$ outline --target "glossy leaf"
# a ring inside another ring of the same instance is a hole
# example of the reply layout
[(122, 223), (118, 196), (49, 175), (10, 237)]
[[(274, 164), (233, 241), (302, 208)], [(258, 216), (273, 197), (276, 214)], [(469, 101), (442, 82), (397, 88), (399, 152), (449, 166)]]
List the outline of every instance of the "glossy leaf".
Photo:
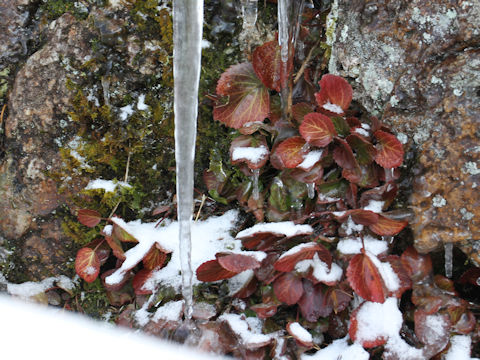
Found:
[(320, 87), (320, 91), (315, 94), (317, 102), (323, 110), (328, 110), (330, 111), (327, 104), (337, 105), (342, 111), (332, 111), (337, 114), (343, 114), (345, 110), (347, 110), (351, 102), (353, 93), (352, 88), (346, 80), (339, 76), (331, 74), (324, 74), (319, 83)]
[(322, 290), (323, 286), (322, 284), (313, 285), (311, 281), (304, 279), (303, 284), (304, 291), (303, 295), (298, 302), (299, 307), (303, 317), (310, 322), (316, 322), (319, 317), (326, 317), (330, 315), (332, 311), (332, 307), (327, 303), (324, 293)]
[(78, 211), (77, 216), (78, 221), (82, 224), (88, 227), (92, 228), (99, 224), (102, 219), (101, 214), (94, 210), (84, 209), (82, 209)]
[(217, 259), (219, 264), (225, 269), (231, 272), (239, 273), (240, 272), (251, 269), (255, 269), (259, 267), (261, 263), (252, 256), (245, 255), (241, 254), (230, 254), (225, 256), (220, 257)]
[(264, 136), (253, 136), (241, 135), (233, 140), (230, 147), (230, 155), (231, 163), (235, 165), (242, 162), (246, 163), (250, 169), (259, 169), (267, 163), (270, 154), (266, 140)]
[(100, 261), (97, 255), (93, 249), (86, 247), (80, 249), (77, 253), (75, 263), (75, 270), (78, 275), (87, 282), (90, 283), (94, 281), (98, 276), (100, 269)]
[(301, 102), (303, 103), (298, 103), (293, 105), (292, 108), (292, 115), (295, 120), (298, 124), (302, 123), (304, 119), (304, 116), (314, 111), (314, 107), (307, 103)]
[(263, 304), (259, 304), (251, 306), (250, 309), (254, 311), (257, 315), (258, 318), (262, 319), (266, 319), (275, 315), (277, 311), (278, 305), (273, 303), (261, 303)]
[[(280, 92), (282, 88), (286, 86), (286, 80), (288, 79), (282, 77), (283, 72), (281, 71), (282, 65), (280, 49), (281, 49), (277, 41), (270, 41), (256, 48), (252, 55), (252, 64), (255, 72), (264, 85), (269, 88)], [(290, 63), (290, 69), (292, 64)]]
[(293, 274), (291, 273), (285, 273), (276, 279), (273, 284), (274, 293), (277, 298), (288, 305), (293, 305), (299, 301), (303, 294), (303, 289), (302, 280)]
[(308, 259), (312, 259), (317, 252), (320, 259), (324, 262), (330, 267), (332, 262), (332, 257), (330, 251), (320, 244), (311, 242), (311, 243), (302, 244), (295, 247), (291, 249), (275, 262), (274, 267), (277, 271), (288, 272), (292, 271), (297, 263), (302, 260)]
[(380, 214), (378, 220), (375, 224), (369, 226), (371, 231), (378, 235), (385, 236), (392, 236), (398, 234), (402, 230), (408, 225), (408, 221), (404, 221), (394, 220), (386, 217)]
[(312, 113), (305, 115), (302, 123), (299, 128), (299, 132), (306, 141), (312, 145), (320, 147), (326, 147), (333, 139), (337, 134), (331, 119), (323, 114), (317, 113)]
[(219, 264), (218, 260), (211, 260), (204, 263), (198, 267), (196, 271), (197, 279), (204, 282), (212, 282), (227, 279), (236, 276), (237, 272), (228, 271)]
[(401, 143), (395, 136), (391, 134), (381, 130), (377, 130), (374, 135), (377, 140), (377, 144), (376, 146), (377, 152), (375, 157), (375, 161), (381, 166), (385, 168), (395, 168), (401, 165), (403, 161), (404, 153), (403, 147)]
[(238, 129), (250, 122), (261, 122), (268, 117), (270, 109), (270, 102), (268, 90), (257, 77), (250, 63), (243, 63), (232, 66), (223, 73), (217, 85), (217, 94), (228, 97), (225, 103), (216, 102), (213, 112), (214, 119), (222, 122), (226, 125), (233, 128)]
[(369, 256), (364, 253), (356, 254), (350, 261), (346, 273), (348, 281), (353, 290), (364, 299), (368, 301), (383, 303), (385, 299), (386, 292), (382, 277), (378, 269), (369, 257)]
[(358, 209), (354, 209), (356, 210), (347, 211), (347, 215), (351, 216), (352, 219), (355, 223), (367, 226), (375, 224), (378, 222), (379, 216), (378, 214), (369, 210)]
[(145, 268), (137, 272), (134, 277), (132, 283), (133, 288), (136, 295), (147, 295), (152, 294), (152, 290), (147, 289), (143, 289), (146, 282), (150, 279), (153, 274), (153, 271)]
[(401, 256), (401, 261), (404, 268), (407, 272), (414, 282), (424, 279), (432, 275), (433, 269), (432, 261), (429, 254), (423, 255), (419, 254), (415, 248), (411, 246), (404, 251)]
[(167, 253), (163, 251), (157, 243), (154, 243), (148, 253), (145, 256), (142, 261), (145, 268), (149, 270), (152, 270), (163, 266), (165, 262), (167, 257)]
[(308, 153), (308, 149), (306, 149), (306, 143), (304, 139), (299, 136), (295, 136), (281, 142), (276, 148), (275, 152), (279, 158), (283, 167), (286, 168), (294, 168), (304, 161), (304, 155)]

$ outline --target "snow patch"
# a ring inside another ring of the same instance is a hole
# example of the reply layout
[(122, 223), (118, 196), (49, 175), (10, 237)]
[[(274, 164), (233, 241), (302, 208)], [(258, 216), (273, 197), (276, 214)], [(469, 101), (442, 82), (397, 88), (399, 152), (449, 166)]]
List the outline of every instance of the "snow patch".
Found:
[(264, 145), (259, 147), (237, 147), (233, 149), (232, 156), (232, 160), (234, 161), (242, 159), (245, 159), (255, 164), (259, 163), (262, 160), (268, 155), (268, 150)]
[[(344, 254), (359, 254), (363, 246), (362, 244), (362, 240), (359, 236), (355, 238), (345, 238), (339, 241), (337, 245), (337, 250)], [(370, 236), (364, 236), (363, 242), (366, 251), (371, 253), (376, 256), (382, 253), (385, 253), (388, 249), (388, 245), (386, 241), (379, 240), (374, 238)]]
[(294, 323), (290, 323), (289, 328), (291, 334), (297, 339), (304, 343), (312, 343), (313, 341), (312, 335), (303, 327), (297, 322), (292, 322)]
[(310, 151), (308, 154), (304, 155), (302, 163), (296, 166), (304, 170), (307, 170), (314, 166), (321, 158), (323, 153), (323, 150), (313, 150), (315, 151)]
[(102, 189), (106, 192), (114, 192), (118, 185), (127, 188), (131, 188), (131, 185), (126, 182), (113, 180), (96, 179), (90, 181), (85, 188), (85, 190)]
[(342, 339), (334, 340), (331, 344), (312, 355), (308, 355), (302, 354), (301, 360), (364, 360), (369, 360), (369, 353), (364, 350), (362, 346), (356, 343), (349, 345), (348, 342), (348, 336)]
[(260, 223), (253, 226), (244, 230), (239, 232), (236, 236), (237, 239), (251, 236), (259, 232), (270, 232), (276, 235), (282, 235), (288, 237), (290, 237), (298, 235), (309, 234), (313, 233), (313, 228), (309, 225), (298, 225), (291, 221), (287, 221), (285, 222)]
[(342, 108), (338, 105), (328, 102), (324, 104), (323, 103), (322, 107), (327, 110), (334, 113), (339, 114), (343, 114), (344, 112)]

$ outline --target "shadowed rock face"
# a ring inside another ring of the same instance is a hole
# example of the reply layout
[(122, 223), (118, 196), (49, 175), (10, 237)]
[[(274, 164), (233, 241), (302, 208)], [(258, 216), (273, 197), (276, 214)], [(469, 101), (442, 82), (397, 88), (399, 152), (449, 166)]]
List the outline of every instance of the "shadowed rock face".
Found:
[(394, 128), (410, 153), (417, 156), (417, 166), (408, 170), (413, 180), (412, 193), (410, 199), (416, 218), (412, 225), (417, 249), (422, 252), (432, 251), (445, 242), (453, 242), (479, 264), (480, 260), (480, 193), (477, 188), (480, 184), (480, 55), (480, 3), (473, 1), (450, 1), (444, 0), (422, 1), (350, 1), (338, 0), (338, 9), (333, 13), (337, 18), (330, 70), (351, 78), (358, 99), (369, 111), (383, 115), (383, 120)]

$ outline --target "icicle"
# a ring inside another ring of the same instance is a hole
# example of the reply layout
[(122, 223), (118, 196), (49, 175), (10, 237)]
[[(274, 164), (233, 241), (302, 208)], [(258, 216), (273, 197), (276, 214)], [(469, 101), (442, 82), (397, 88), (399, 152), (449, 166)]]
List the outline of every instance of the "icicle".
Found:
[(193, 209), (193, 189), (197, 110), (198, 106), (198, 91), (201, 63), (201, 48), (203, 17), (203, 0), (173, 0), (174, 42), (174, 102), (175, 124), (175, 151), (177, 182), (177, 201), (182, 281), (182, 292), (185, 302), (185, 316), (187, 320), (191, 319), (193, 308), (193, 289), (192, 285), (193, 275), (191, 260), (191, 235), (190, 231)]
[(452, 277), (453, 267), (453, 243), (449, 242), (448, 243), (444, 243), (445, 257), (445, 275), (448, 279)]
[(241, 0), (241, 7), (243, 23), (243, 31), (247, 32), (251, 32), (253, 28), (254, 28), (256, 23), (257, 17), (258, 0)]
[(309, 199), (313, 199), (315, 195), (315, 184), (313, 183), (307, 183), (306, 186), (307, 184), (308, 197)]
[(259, 179), (260, 169), (254, 169), (253, 172), (252, 181), (253, 179), (253, 186), (252, 195), (255, 200), (258, 200), (259, 198)]
[(385, 168), (385, 181), (386, 183), (393, 182), (394, 180), (394, 168)]

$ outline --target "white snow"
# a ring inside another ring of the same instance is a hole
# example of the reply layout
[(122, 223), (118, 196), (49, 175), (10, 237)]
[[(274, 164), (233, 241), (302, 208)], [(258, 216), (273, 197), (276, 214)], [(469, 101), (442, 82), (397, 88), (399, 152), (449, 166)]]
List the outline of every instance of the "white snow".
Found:
[(370, 135), (368, 131), (362, 128), (355, 128), (355, 132), (363, 136), (368, 137), (370, 136), (368, 135)]
[(393, 270), (389, 262), (381, 262), (376, 256), (372, 254), (367, 251), (366, 253), (367, 255), (377, 268), (388, 290), (394, 292), (400, 288), (400, 283), (399, 279), (397, 275)]
[(397, 298), (388, 298), (383, 304), (374, 302), (366, 302), (361, 305), (361, 307), (356, 316), (357, 324), (356, 340), (360, 342), (363, 341), (373, 341), (381, 337), (386, 338), (398, 336), (403, 320), (402, 314), (397, 306)]
[(261, 161), (268, 155), (269, 151), (266, 147), (262, 145), (263, 146), (257, 147), (237, 147), (233, 149), (232, 156), (233, 161), (244, 159), (251, 162), (255, 164), (259, 163)]
[(124, 121), (130, 116), (134, 113), (133, 107), (132, 105), (128, 105), (121, 108), (120, 109), (120, 119)]
[(331, 112), (339, 114), (343, 114), (344, 111), (343, 110), (341, 107), (335, 104), (333, 104), (329, 102), (328, 102), (324, 104), (323, 103), (322, 107), (327, 110)]
[(260, 319), (254, 318), (249, 318), (245, 319), (242, 315), (232, 314), (224, 314), (219, 317), (219, 321), (226, 321), (229, 325), (233, 332), (239, 336), (245, 346), (250, 347), (263, 346), (271, 341), (272, 337), (273, 336), (269, 335), (262, 334), (258, 331), (261, 331), (261, 325), (259, 330), (255, 323), (252, 329), (247, 319)]
[(90, 181), (85, 188), (85, 190), (100, 189), (106, 190), (104, 191), (107, 192), (114, 192), (118, 185), (119, 186), (125, 187), (127, 188), (131, 188), (131, 185), (125, 182), (121, 181), (108, 180), (100, 179), (96, 179)]
[(141, 94), (138, 99), (137, 105), (137, 109), (142, 111), (147, 110), (148, 110), (148, 106), (149, 105), (145, 104), (145, 94)]
[[(103, 359), (129, 360), (139, 358), (140, 354), (147, 354), (152, 358), (175, 360), (181, 360), (185, 359), (200, 360), (227, 359), (213, 354), (202, 354), (200, 350), (177, 345), (119, 327), (114, 327), (104, 322), (95, 321), (83, 316), (59, 309), (50, 308), (33, 304), (27, 304), (12, 298), (0, 296), (0, 317), (3, 325), (0, 327), (1, 349), (2, 358), (29, 359), (47, 359), (52, 358), (52, 352), (65, 355), (72, 360), (83, 360), (94, 353), (94, 358)], [(84, 346), (79, 347), (79, 340)]]
[(67, 290), (71, 290), (75, 288), (75, 281), (63, 275), (59, 275), (61, 276), (47, 278), (39, 282), (31, 282), (31, 281), (18, 284), (7, 283), (7, 292), (12, 295), (16, 296), (24, 300), (29, 300), (30, 298), (42, 293), (51, 288), (56, 284), (61, 288)]
[(451, 337), (450, 342), (451, 342), (451, 346), (444, 358), (446, 360), (478, 360), (478, 358), (470, 358), (471, 339), (469, 336), (463, 335), (456, 335)]
[(352, 219), (351, 216), (349, 216), (347, 222), (343, 223), (341, 227), (345, 230), (345, 234), (348, 235), (352, 235), (354, 231), (355, 232), (360, 232), (363, 230), (364, 226), (360, 224), (356, 224)]
[(384, 205), (384, 201), (372, 200), (370, 200), (368, 204), (368, 205), (363, 208), (364, 210), (368, 210), (377, 213), (381, 213)]
[(109, 224), (105, 226), (102, 231), (106, 236), (111, 236), (113, 231), (113, 226)]
[(248, 237), (256, 233), (263, 232), (270, 232), (276, 235), (290, 237), (298, 235), (309, 234), (313, 233), (313, 228), (309, 225), (298, 225), (291, 221), (287, 221), (285, 222), (260, 223), (253, 226), (244, 230), (239, 232), (236, 236), (237, 239), (240, 238)]
[(159, 307), (156, 311), (153, 317), (153, 321), (163, 320), (172, 321), (177, 321), (181, 320), (184, 304), (183, 299), (178, 301), (170, 301)]
[(229, 296), (233, 296), (235, 294), (240, 290), (252, 279), (254, 275), (254, 271), (252, 269), (241, 272), (227, 281), (227, 285), (229, 289)]
[(312, 355), (308, 355), (304, 354), (301, 356), (301, 360), (367, 360), (369, 359), (369, 353), (364, 350), (362, 346), (356, 343), (349, 345), (348, 342), (348, 337), (345, 338), (334, 340), (331, 344)]
[(404, 360), (425, 360), (422, 349), (418, 349), (412, 346), (407, 343), (401, 338), (399, 334), (397, 334), (390, 337), (385, 345), (385, 354), (391, 354), (393, 359)]
[(340, 280), (342, 276), (343, 272), (342, 268), (335, 263), (332, 262), (330, 270), (326, 263), (319, 259), (318, 254), (315, 254), (313, 258), (300, 261), (295, 265), (295, 270), (301, 273), (307, 272), (310, 267), (313, 269), (312, 275), (319, 281), (329, 284), (330, 283), (334, 283)]
[[(344, 254), (360, 254), (362, 247), (362, 240), (359, 236), (355, 238), (344, 238), (338, 242), (337, 246), (337, 250)], [(371, 253), (374, 255), (378, 255), (387, 251), (388, 249), (388, 245), (386, 241), (376, 239), (368, 235), (364, 237), (363, 242), (366, 251)]]
[[(112, 220), (120, 225), (128, 232), (136, 238), (139, 242), (136, 246), (125, 252), (126, 259), (120, 268), (105, 279), (108, 284), (115, 284), (120, 282), (127, 270), (139, 262), (155, 242), (167, 252), (172, 252), (171, 259), (165, 267), (155, 272), (143, 287), (147, 289), (154, 289), (157, 283), (161, 283), (172, 287), (176, 290), (180, 289), (181, 284), (179, 248), (178, 239), (178, 222), (164, 221), (165, 226), (155, 228), (156, 223), (143, 223), (139, 220), (127, 223), (117, 217)], [(241, 253), (241, 241), (233, 239), (229, 234), (233, 227), (238, 216), (238, 211), (231, 210), (219, 217), (211, 217), (204, 221), (191, 222), (192, 244), (192, 267), (195, 271), (202, 263), (214, 259), (217, 252), (227, 252)], [(249, 255), (262, 256), (256, 252), (248, 252)], [(199, 282), (194, 274), (193, 283), (198, 284)]]
[(279, 260), (288, 256), (294, 255), (295, 254), (301, 251), (306, 248), (312, 247), (316, 245), (318, 245), (314, 242), (310, 242), (308, 243), (303, 243), (295, 246), (290, 249), (282, 254), (279, 258), (278, 260)]
[(293, 336), (300, 341), (304, 343), (312, 343), (313, 341), (312, 335), (303, 327), (297, 322), (290, 323), (289, 330), (292, 335)]
[(321, 158), (323, 153), (323, 150), (313, 150), (303, 156), (303, 162), (296, 166), (304, 170), (307, 170), (314, 166)]

